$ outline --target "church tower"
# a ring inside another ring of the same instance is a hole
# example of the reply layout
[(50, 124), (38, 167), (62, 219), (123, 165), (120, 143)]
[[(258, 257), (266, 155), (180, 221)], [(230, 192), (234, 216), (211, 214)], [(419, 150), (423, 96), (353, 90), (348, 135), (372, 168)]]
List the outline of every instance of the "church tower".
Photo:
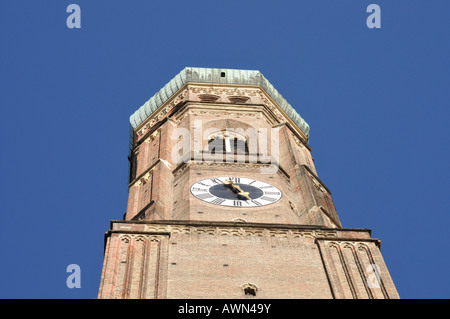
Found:
[(380, 241), (372, 237), (369, 229), (346, 229), (341, 224), (329, 190), (317, 173), (308, 143), (309, 126), (259, 71), (199, 68), (184, 69), (130, 117), (129, 190), (127, 210), (122, 220), (111, 221), (111, 228), (105, 235), (105, 253), (98, 298), (161, 298), (174, 299), (203, 298), (215, 299), (234, 298), (399, 298), (380, 251)]

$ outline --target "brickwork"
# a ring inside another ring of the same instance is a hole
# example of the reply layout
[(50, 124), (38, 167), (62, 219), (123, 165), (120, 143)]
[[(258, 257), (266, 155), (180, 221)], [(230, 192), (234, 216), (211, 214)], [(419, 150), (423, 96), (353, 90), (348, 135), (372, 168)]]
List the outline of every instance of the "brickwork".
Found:
[[(106, 239), (105, 258), (99, 294), (99, 298), (399, 298), (380, 253), (378, 240), (371, 238), (369, 230), (343, 229), (329, 190), (318, 176), (307, 138), (259, 86), (188, 84), (146, 119), (134, 132), (133, 148), (130, 153), (130, 179), (127, 211), (123, 221), (114, 221)], [(253, 179), (275, 186), (282, 194), (281, 198), (270, 205), (255, 207), (220, 206), (199, 199), (191, 194), (191, 186), (201, 180), (230, 176)], [(245, 138), (249, 146), (248, 153), (239, 156), (226, 153), (226, 161), (222, 160), (223, 153), (209, 153), (208, 138), (218, 132), (231, 132)], [(252, 138), (267, 135), (267, 151), (261, 140)], [(276, 144), (271, 145), (270, 136), (277, 137)]]
[[(185, 223), (158, 223), (117, 221), (108, 236), (105, 258), (105, 266), (99, 298), (309, 298), (376, 298), (399, 298), (395, 288), (382, 259), (376, 239), (371, 239), (369, 230), (353, 230), (287, 225), (283, 227), (277, 224), (183, 222)], [(249, 283), (257, 288), (256, 296), (246, 296), (243, 287)], [(378, 276), (369, 267), (374, 264), (381, 265)]]
[[(318, 179), (309, 147), (305, 143), (305, 137), (288, 125), (286, 118), (284, 123), (274, 116), (274, 112), (279, 112), (268, 100), (261, 89), (251, 88), (246, 105), (237, 105), (228, 99), (224, 89), (220, 90), (222, 97), (214, 102), (202, 102), (198, 96), (206, 89), (197, 85), (186, 89), (188, 93), (181, 94), (184, 98), (183, 103), (179, 103), (176, 110), (169, 119), (163, 118), (141, 136), (136, 138), (136, 145), (132, 152), (132, 170), (128, 204), (126, 219), (155, 220), (159, 219), (206, 220), (229, 221), (239, 216), (246, 220), (257, 222), (271, 222), (300, 224), (304, 223), (336, 227), (341, 226), (329, 192)], [(223, 175), (236, 175), (257, 178), (277, 186), (284, 194), (283, 199), (272, 207), (258, 211), (238, 212), (234, 209), (228, 209), (205, 203), (189, 196), (189, 186), (202, 178), (218, 176), (219, 173)], [(237, 131), (250, 138), (252, 132), (270, 132), (275, 126), (279, 129), (278, 159), (279, 170), (271, 174), (261, 174), (261, 169), (267, 161), (265, 156), (271, 155), (270, 142), (266, 152), (259, 147), (253, 148), (245, 157), (245, 165), (232, 165), (225, 157), (213, 156), (204, 151), (207, 147), (207, 134), (219, 131)], [(173, 136), (175, 129), (182, 129), (190, 133), (189, 137), (190, 152), (177, 154), (191, 160), (180, 163), (174, 162), (173, 151), (178, 143), (182, 143), (186, 136)], [(201, 146), (199, 152), (194, 152), (194, 143)], [(310, 180), (304, 179), (307, 173)], [(151, 177), (145, 181), (146, 174)], [(242, 214), (250, 215), (246, 219)]]

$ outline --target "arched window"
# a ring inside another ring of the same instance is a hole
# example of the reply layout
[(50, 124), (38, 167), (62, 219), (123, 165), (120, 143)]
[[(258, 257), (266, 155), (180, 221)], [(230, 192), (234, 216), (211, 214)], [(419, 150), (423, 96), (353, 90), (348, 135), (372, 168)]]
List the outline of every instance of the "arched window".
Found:
[(248, 148), (247, 141), (245, 137), (235, 132), (225, 131), (219, 131), (221, 132), (216, 132), (212, 134), (208, 137), (208, 149), (212, 154), (219, 153), (247, 154), (248, 154)]

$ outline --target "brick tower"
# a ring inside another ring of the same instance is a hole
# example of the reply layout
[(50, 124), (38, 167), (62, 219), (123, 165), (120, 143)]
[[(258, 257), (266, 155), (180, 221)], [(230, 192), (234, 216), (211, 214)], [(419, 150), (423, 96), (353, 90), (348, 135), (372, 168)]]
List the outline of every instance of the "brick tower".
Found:
[(185, 68), (130, 117), (129, 193), (127, 210), (122, 221), (111, 221), (111, 228), (106, 234), (105, 256), (98, 298), (222, 298), (399, 298), (380, 251), (380, 242), (366, 229), (346, 229), (342, 227), (329, 190), (318, 176), (308, 143), (309, 126), (259, 71), (221, 69)]

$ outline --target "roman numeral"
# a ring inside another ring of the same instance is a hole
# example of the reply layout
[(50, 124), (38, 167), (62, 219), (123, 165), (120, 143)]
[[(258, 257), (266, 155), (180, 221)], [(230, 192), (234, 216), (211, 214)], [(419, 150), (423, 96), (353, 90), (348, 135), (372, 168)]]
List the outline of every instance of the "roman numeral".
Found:
[(222, 184), (222, 182), (218, 179), (214, 178), (209, 179), (214, 183), (217, 184)]
[(257, 206), (261, 206), (262, 204), (255, 200), (250, 201), (255, 204)]
[(225, 201), (225, 199), (217, 198), (212, 201), (210, 203), (219, 205)]
[(192, 190), (193, 191), (201, 191), (206, 192), (209, 190), (202, 188), (193, 187)]
[(259, 199), (267, 201), (274, 202), (277, 200), (274, 198), (263, 196), (264, 197), (260, 197)]
[(206, 184), (202, 182), (198, 182), (197, 184), (198, 184), (209, 187), (211, 185)]
[(236, 177), (229, 177), (230, 180), (235, 182), (236, 183), (240, 183), (240, 178)]
[(280, 192), (265, 192), (265, 195), (280, 195)]
[(200, 199), (205, 199), (209, 198), (214, 197), (214, 196), (208, 193), (202, 193), (204, 194), (199, 194), (195, 196)]
[(233, 201), (233, 206), (240, 207), (242, 207), (242, 202), (240, 201)]

